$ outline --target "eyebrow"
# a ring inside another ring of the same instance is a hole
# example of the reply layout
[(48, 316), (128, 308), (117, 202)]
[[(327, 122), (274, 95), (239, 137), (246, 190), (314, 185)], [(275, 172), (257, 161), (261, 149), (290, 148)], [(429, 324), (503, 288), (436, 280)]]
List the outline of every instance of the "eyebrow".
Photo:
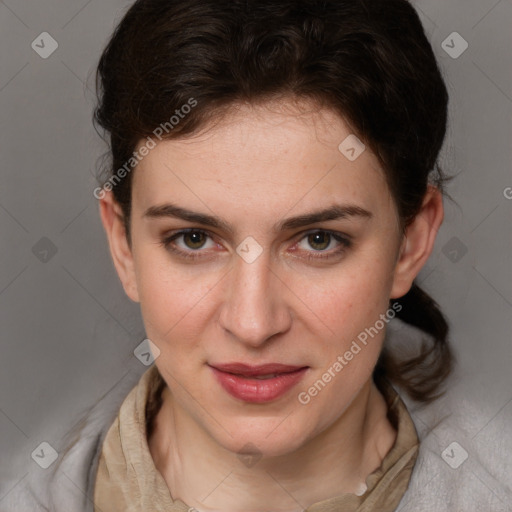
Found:
[[(364, 219), (371, 219), (373, 216), (371, 212), (357, 205), (343, 205), (335, 204), (324, 209), (307, 212), (297, 216), (291, 217), (279, 222), (273, 226), (273, 230), (276, 232), (299, 228), (315, 223), (357, 217)], [(207, 214), (191, 211), (170, 203), (160, 205), (152, 206), (146, 210), (143, 217), (148, 218), (176, 218), (193, 223), (197, 223), (223, 230), (233, 235), (234, 230), (232, 226), (221, 218)]]

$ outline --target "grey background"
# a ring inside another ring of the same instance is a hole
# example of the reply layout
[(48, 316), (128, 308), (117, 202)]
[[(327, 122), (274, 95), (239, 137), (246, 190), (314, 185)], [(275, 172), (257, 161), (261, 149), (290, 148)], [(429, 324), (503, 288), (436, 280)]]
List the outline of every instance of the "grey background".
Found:
[[(92, 127), (94, 67), (108, 36), (130, 2), (119, 0), (27, 0), (0, 1), (0, 152), (1, 156), (0, 217), (0, 322), (2, 335), (0, 365), (0, 481), (15, 482), (0, 491), (0, 500), (35, 467), (30, 453), (43, 441), (56, 445), (84, 410), (122, 380), (134, 384), (146, 369), (132, 353), (145, 336), (138, 308), (124, 294), (111, 262), (93, 194), (98, 159), (106, 149)], [(512, 428), (505, 420), (512, 415), (512, 294), (511, 235), (512, 187), (511, 159), (512, 79), (512, 0), (422, 0), (414, 2), (429, 36), (450, 90), (450, 124), (441, 162), (447, 173), (459, 175), (447, 189), (457, 204), (445, 200), (446, 218), (438, 236), (434, 253), (420, 275), (420, 284), (438, 301), (452, 324), (452, 340), (460, 365), (450, 384), (452, 440), (460, 442), (470, 454), (472, 444), (485, 443), (488, 435)], [(46, 30), (60, 45), (48, 59), (42, 59), (30, 46)], [(451, 58), (441, 45), (452, 32), (458, 32), (470, 45), (459, 58)], [(512, 475), (511, 463), (506, 453), (490, 451), (486, 468), (498, 467)], [(511, 492), (511, 482), (493, 482), (492, 470), (485, 484), (492, 493), (500, 485)], [(391, 332), (406, 332), (398, 321)], [(421, 411), (414, 411), (415, 418), (421, 422)], [(434, 406), (442, 410), (443, 400)]]

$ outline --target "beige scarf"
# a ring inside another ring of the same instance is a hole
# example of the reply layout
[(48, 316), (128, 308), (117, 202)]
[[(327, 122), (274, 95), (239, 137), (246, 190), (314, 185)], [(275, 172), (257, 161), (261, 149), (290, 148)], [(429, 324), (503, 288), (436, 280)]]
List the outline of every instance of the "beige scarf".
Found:
[[(107, 433), (100, 456), (94, 491), (94, 512), (188, 512), (193, 509), (178, 499), (173, 499), (165, 481), (154, 465), (147, 442), (146, 417), (146, 404), (154, 402), (157, 390), (161, 389), (162, 379), (156, 366), (152, 366), (142, 376), (138, 384), (131, 391), (124, 401), (117, 417)], [(402, 400), (391, 385), (382, 390), (388, 404), (390, 420), (398, 432), (394, 445), (383, 460), (381, 466), (366, 478), (367, 490), (361, 497), (348, 492), (310, 505), (305, 512), (394, 512), (407, 488), (418, 453), (419, 442), (413, 422)]]

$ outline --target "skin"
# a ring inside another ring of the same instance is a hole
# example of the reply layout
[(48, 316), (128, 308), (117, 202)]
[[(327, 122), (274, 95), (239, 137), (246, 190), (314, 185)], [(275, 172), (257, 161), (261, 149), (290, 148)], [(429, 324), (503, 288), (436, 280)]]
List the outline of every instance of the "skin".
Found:
[[(371, 378), (386, 333), (384, 328), (305, 406), (298, 401), (298, 393), (309, 389), (365, 329), (373, 325), (389, 307), (389, 299), (404, 296), (431, 253), (444, 212), (440, 192), (430, 185), (420, 212), (401, 237), (395, 205), (386, 184), (380, 163), (369, 147), (352, 163), (337, 148), (352, 131), (349, 125), (332, 111), (284, 99), (256, 106), (239, 106), (202, 131), (184, 139), (162, 141), (138, 164), (133, 180), (132, 245), (128, 245), (120, 208), (108, 192), (100, 202), (100, 211), (115, 266), (128, 297), (140, 304), (147, 334), (161, 352), (155, 363), (167, 384), (149, 448), (156, 465), (175, 497), (200, 511), (299, 511), (316, 502), (348, 492), (357, 492), (365, 478), (377, 468), (396, 440), (396, 432), (386, 417), (387, 406)], [(310, 367), (302, 383), (272, 403), (252, 404), (235, 399), (221, 388), (208, 365), (237, 361), (253, 365), (272, 362)], [(281, 220), (333, 205), (356, 205), (370, 212), (372, 217), (351, 216), (278, 232), (271, 228)], [(144, 215), (148, 208), (169, 202), (200, 213), (217, 216), (232, 225), (233, 232), (175, 218), (150, 218)], [(181, 237), (173, 242), (178, 248), (200, 256), (190, 261), (171, 253), (162, 243), (162, 237), (186, 228), (204, 229), (210, 237)], [(250, 235), (264, 250), (254, 262), (248, 264), (235, 250)], [(350, 238), (352, 244), (336, 256), (335, 252), (342, 245), (333, 238), (316, 241), (307, 235), (310, 231), (332, 230)], [(249, 442), (262, 458), (249, 468), (237, 454)], [(314, 258), (320, 254), (332, 254), (330, 259)]]

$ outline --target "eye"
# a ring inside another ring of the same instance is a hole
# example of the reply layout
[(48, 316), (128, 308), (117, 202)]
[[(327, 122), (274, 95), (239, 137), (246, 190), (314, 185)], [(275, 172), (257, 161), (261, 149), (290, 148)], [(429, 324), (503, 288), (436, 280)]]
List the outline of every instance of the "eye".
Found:
[(332, 236), (328, 233), (324, 231), (316, 231), (318, 232), (308, 234), (303, 240), (306, 239), (309, 246), (316, 250), (323, 251), (327, 249), (333, 240)]
[[(297, 245), (301, 251), (302, 249), (310, 254), (306, 258), (311, 259), (317, 258), (326, 259), (338, 256), (351, 246), (351, 242), (347, 237), (343, 236), (339, 233), (325, 230), (317, 230), (312, 232), (306, 233)], [(312, 252), (309, 248), (313, 248)]]
[(207, 240), (207, 234), (201, 231), (189, 231), (191, 232), (182, 233), (180, 236), (187, 249), (198, 249), (202, 248), (205, 244)]
[(161, 242), (164, 247), (169, 251), (180, 256), (180, 257), (192, 259), (200, 257), (201, 249), (210, 249), (216, 246), (215, 243), (207, 232), (203, 230), (191, 228), (177, 232), (163, 238)]

